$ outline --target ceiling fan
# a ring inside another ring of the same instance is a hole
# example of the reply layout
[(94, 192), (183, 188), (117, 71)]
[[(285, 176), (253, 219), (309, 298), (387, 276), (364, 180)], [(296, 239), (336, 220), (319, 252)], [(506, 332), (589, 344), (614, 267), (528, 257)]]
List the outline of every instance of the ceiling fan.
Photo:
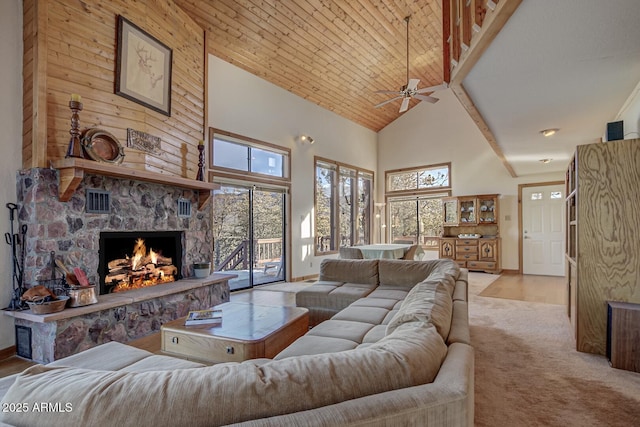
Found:
[(419, 89), (417, 87), (420, 80), (418, 79), (409, 79), (409, 27), (410, 15), (404, 18), (407, 25), (407, 39), (406, 43), (407, 47), (406, 51), (407, 53), (406, 63), (407, 77), (407, 84), (401, 87), (400, 91), (386, 90), (379, 90), (374, 93), (387, 94), (395, 94), (395, 97), (376, 105), (375, 109), (402, 98), (402, 103), (399, 110), (400, 114), (408, 110), (409, 104), (411, 98), (413, 98), (431, 103), (435, 103), (440, 99), (427, 95), (422, 95), (425, 93), (430, 93), (449, 87), (446, 83), (440, 85)]

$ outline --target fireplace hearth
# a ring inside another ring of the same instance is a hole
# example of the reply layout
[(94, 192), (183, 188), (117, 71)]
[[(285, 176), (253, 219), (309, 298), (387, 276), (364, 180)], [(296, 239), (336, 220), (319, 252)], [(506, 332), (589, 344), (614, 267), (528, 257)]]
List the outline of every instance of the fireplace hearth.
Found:
[(100, 253), (98, 270), (100, 278), (100, 294), (105, 294), (119, 292), (173, 282), (182, 278), (180, 272), (182, 268), (182, 241), (183, 233), (179, 231), (135, 231), (131, 232), (101, 232), (99, 241)]

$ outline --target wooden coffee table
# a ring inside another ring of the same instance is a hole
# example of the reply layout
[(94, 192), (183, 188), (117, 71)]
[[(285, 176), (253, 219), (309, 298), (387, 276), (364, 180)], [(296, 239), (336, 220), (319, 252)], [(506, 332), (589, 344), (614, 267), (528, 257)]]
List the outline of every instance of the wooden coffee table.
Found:
[(185, 317), (164, 324), (161, 328), (161, 347), (163, 352), (183, 358), (215, 363), (235, 361), (236, 362), (257, 358), (272, 358), (299, 337), (308, 332), (308, 309), (288, 306), (266, 306), (237, 302), (229, 302), (214, 307), (222, 309), (222, 324), (216, 325), (184, 326)]

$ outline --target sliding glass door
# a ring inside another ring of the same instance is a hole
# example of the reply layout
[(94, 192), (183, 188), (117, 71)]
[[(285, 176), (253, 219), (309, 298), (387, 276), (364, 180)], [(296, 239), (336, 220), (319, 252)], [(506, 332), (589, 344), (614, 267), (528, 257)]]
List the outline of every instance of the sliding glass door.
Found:
[(281, 190), (238, 185), (224, 185), (218, 190), (214, 191), (214, 237), (215, 271), (233, 272), (239, 276), (229, 282), (232, 290), (243, 289), (284, 280), (286, 276), (285, 253), (285, 192)]

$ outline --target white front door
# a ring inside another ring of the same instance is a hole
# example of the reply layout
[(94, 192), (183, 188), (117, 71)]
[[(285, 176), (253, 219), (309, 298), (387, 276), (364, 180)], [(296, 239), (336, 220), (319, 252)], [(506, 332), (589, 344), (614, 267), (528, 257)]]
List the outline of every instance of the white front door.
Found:
[(564, 249), (564, 234), (565, 188), (563, 184), (545, 186), (527, 187), (522, 189), (523, 255), (523, 274), (559, 276), (565, 276)]

